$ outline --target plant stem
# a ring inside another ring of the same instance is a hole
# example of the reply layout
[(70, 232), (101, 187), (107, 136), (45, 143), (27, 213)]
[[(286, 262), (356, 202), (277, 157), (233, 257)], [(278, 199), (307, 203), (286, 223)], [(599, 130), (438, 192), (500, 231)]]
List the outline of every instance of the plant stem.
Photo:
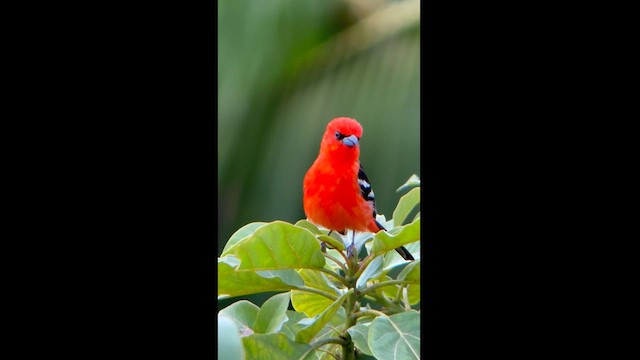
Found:
[(404, 308), (397, 304), (389, 301), (390, 300), (387, 300), (385, 296), (381, 294), (380, 296), (376, 295), (376, 301), (382, 305), (388, 308), (392, 313), (396, 313), (403, 312)]
[(348, 271), (346, 277), (347, 287), (354, 290), (345, 301), (344, 305), (346, 312), (346, 325), (341, 337), (346, 341), (342, 346), (342, 359), (347, 360), (355, 360), (355, 347), (350, 335), (347, 330), (356, 324), (356, 319), (351, 316), (355, 313), (355, 306), (357, 302), (358, 295), (355, 287), (358, 278), (356, 275), (358, 268), (358, 256), (357, 251), (354, 253), (352, 258), (347, 260)]
[(355, 293), (350, 294), (346, 301), (346, 315), (347, 313), (345, 330), (343, 332), (342, 336), (345, 340), (345, 342), (342, 346), (343, 359), (348, 360), (355, 360), (355, 351), (354, 344), (352, 340), (350, 335), (347, 330), (351, 327), (356, 324), (356, 319), (351, 315), (354, 313), (355, 299)]
[(344, 252), (342, 251), (338, 251), (338, 253), (342, 256), (345, 261), (345, 264), (348, 263), (348, 259)]
[(310, 349), (306, 351), (306, 353), (301, 357), (304, 358), (308, 355), (306, 354), (312, 353), (317, 349), (325, 345), (332, 343), (340, 345), (344, 345), (346, 342), (344, 339), (340, 338), (326, 338), (321, 340), (320, 340), (312, 344)]
[(324, 268), (318, 268), (317, 270), (328, 274), (340, 281), (343, 284), (347, 287), (349, 287), (349, 283), (348, 282), (345, 278), (334, 272), (328, 269)]
[(369, 295), (362, 295), (365, 299), (372, 302), (376, 302), (378, 300), (374, 297)]
[(326, 253), (322, 254), (327, 258), (333, 261), (340, 266), (342, 270), (343, 270), (346, 275), (348, 272), (347, 268), (337, 259), (330, 255)]
[(410, 284), (415, 284), (415, 282), (403, 280), (391, 280), (387, 281), (384, 281), (373, 285), (361, 291), (361, 294), (364, 294), (374, 290), (380, 288), (387, 286), (395, 285)]
[(330, 343), (341, 345), (345, 344), (345, 340), (341, 338), (325, 338), (311, 344), (312, 348), (316, 349), (321, 347)]
[(296, 287), (295, 290), (307, 292), (312, 293), (323, 296), (333, 301), (337, 300), (339, 298), (338, 297), (332, 294), (319, 289), (303, 286), (299, 287)]
[(399, 287), (395, 297), (393, 301), (395, 303), (399, 303), (401, 295), (402, 295), (402, 291), (403, 287)]
[(363, 263), (362, 264), (359, 268), (354, 275), (354, 277), (359, 278), (368, 265), (372, 262), (375, 257), (373, 254), (369, 254), (363, 259)]
[(384, 313), (373, 309), (367, 309), (369, 310), (359, 311), (357, 312), (352, 315), (351, 315), (357, 323), (357, 318), (368, 316), (372, 316), (376, 317), (378, 316), (382, 316), (386, 317), (388, 315)]
[(340, 360), (336, 355), (330, 352), (323, 349), (317, 349), (317, 351), (320, 351), (325, 353), (337, 360)]
[(355, 347), (353, 342), (348, 332), (345, 332), (345, 336), (346, 344), (342, 344), (343, 355), (343, 359), (346, 360), (355, 360)]

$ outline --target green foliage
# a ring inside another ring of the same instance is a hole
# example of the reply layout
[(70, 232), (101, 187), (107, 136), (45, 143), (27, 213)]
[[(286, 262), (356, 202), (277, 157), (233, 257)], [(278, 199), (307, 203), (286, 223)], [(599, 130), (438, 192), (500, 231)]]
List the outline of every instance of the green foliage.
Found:
[(279, 331), (287, 318), (285, 313), (288, 307), (290, 299), (289, 293), (283, 293), (274, 296), (267, 300), (260, 309), (257, 314), (253, 327), (254, 333), (261, 333), (265, 334)]
[[(292, 341), (284, 333), (273, 333), (269, 334), (253, 334), (242, 338), (245, 351), (247, 355), (246, 360), (283, 360), (306, 359), (310, 359), (309, 345)], [(224, 356), (219, 358), (224, 359), (228, 358)]]
[(406, 219), (410, 213), (420, 201), (420, 187), (412, 189), (407, 195), (402, 196), (393, 214), (394, 223), (397, 226), (404, 224)]
[(379, 359), (420, 359), (420, 325), (418, 313), (411, 311), (385, 317), (381, 316), (373, 320), (370, 326), (368, 334), (368, 344), (374, 356)]
[(378, 232), (374, 237), (372, 248), (372, 253), (379, 255), (385, 252), (394, 250), (394, 249), (406, 244), (419, 240), (420, 236), (420, 219), (417, 219), (410, 224), (400, 227), (395, 227), (390, 231), (396, 233), (394, 236), (386, 232)]
[[(292, 305), (296, 311), (302, 312), (309, 317), (316, 316), (333, 303), (333, 300), (317, 294), (304, 291), (294, 291), (291, 292)], [(298, 272), (304, 280), (306, 286), (308, 287), (326, 291), (327, 293), (335, 295), (336, 298), (340, 296), (340, 293), (338, 289), (323, 273), (317, 271), (302, 269)]]
[(245, 225), (241, 228), (235, 232), (227, 242), (224, 247), (221, 256), (227, 255), (231, 250), (234, 245), (246, 237), (254, 233), (256, 229), (267, 223), (264, 222), (256, 222)]
[[(376, 234), (362, 233), (356, 235), (356, 243), (362, 250), (360, 258), (347, 258), (344, 244), (351, 242), (351, 232), (343, 237), (334, 232), (328, 237), (328, 231), (305, 220), (298, 221), (295, 225), (281, 221), (248, 224), (232, 235), (218, 261), (219, 299), (271, 291), (280, 292), (267, 300), (261, 307), (241, 299), (219, 311), (219, 328), (225, 332), (220, 339), (229, 346), (230, 352), (223, 358), (252, 359), (355, 359), (354, 346), (364, 358), (389, 359), (419, 359), (420, 328), (420, 218), (407, 222), (408, 214), (420, 204), (419, 178), (413, 177), (408, 181), (414, 188), (401, 198), (392, 219), (386, 220), (382, 214), (378, 220), (389, 226), (389, 232), (381, 231)], [(405, 261), (393, 249), (405, 245), (414, 256), (416, 261)], [(328, 243), (326, 253), (321, 250), (321, 241)]]
[(372, 356), (373, 354), (370, 348), (369, 349), (368, 335), (370, 323), (361, 323), (355, 326), (348, 329), (348, 331), (356, 347), (363, 353), (367, 355)]
[(418, 176), (414, 174), (407, 180), (407, 182), (397, 189), (397, 192), (401, 192), (405, 190), (416, 186), (420, 186), (420, 180)]
[(240, 360), (245, 358), (243, 351), (242, 341), (240, 335), (236, 322), (230, 317), (222, 315), (219, 315), (218, 320), (218, 358), (222, 358), (232, 360)]
[(321, 313), (312, 318), (302, 320), (297, 324), (305, 326), (298, 330), (295, 339), (298, 342), (309, 343), (314, 337), (331, 319), (339, 310), (342, 305), (347, 298), (354, 291), (350, 290), (334, 302)]
[(256, 318), (260, 308), (254, 304), (250, 302), (245, 300), (241, 300), (232, 304), (219, 312), (219, 315), (225, 315), (234, 320), (240, 325), (241, 329), (247, 328), (251, 329), (254, 325)]
[(233, 246), (234, 253), (240, 261), (237, 271), (250, 270), (278, 270), (308, 268), (323, 268), (325, 263), (324, 257), (320, 250), (320, 245), (314, 235), (309, 231), (281, 221), (277, 221), (260, 227), (250, 236), (245, 237)]
[(229, 264), (229, 260), (232, 260), (232, 255), (218, 259), (218, 294), (219, 298), (259, 293), (272, 291), (291, 290), (305, 284), (299, 274), (293, 270), (287, 270), (281, 271), (276, 274), (263, 272), (236, 271), (235, 267)]

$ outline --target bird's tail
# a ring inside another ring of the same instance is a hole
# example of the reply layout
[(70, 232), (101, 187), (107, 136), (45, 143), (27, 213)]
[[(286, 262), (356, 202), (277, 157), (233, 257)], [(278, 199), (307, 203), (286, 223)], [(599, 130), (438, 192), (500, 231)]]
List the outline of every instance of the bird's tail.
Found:
[[(400, 255), (403, 259), (411, 261), (415, 260), (411, 253), (403, 246), (400, 247), (395, 249)], [(378, 227), (381, 230), (385, 230), (386, 232), (386, 228), (376, 220), (374, 218), (375, 223)]]
[(412, 261), (415, 260), (414, 258), (408, 250), (403, 246), (400, 247), (395, 249), (403, 258), (403, 259)]

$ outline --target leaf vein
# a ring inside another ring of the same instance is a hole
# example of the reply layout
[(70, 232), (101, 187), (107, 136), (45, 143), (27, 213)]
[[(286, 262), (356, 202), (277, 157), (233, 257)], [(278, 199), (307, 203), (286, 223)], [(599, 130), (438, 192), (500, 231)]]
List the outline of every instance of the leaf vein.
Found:
[(391, 319), (388, 319), (389, 321), (396, 330), (400, 336), (407, 344), (407, 345), (412, 352), (418, 360), (420, 358), (411, 345), (408, 341), (404, 336), (404, 334), (396, 325)]
[(285, 237), (285, 241), (292, 252), (295, 255), (297, 262), (298, 267), (301, 268), (302, 266), (300, 258), (298, 254), (294, 249), (290, 243), (288, 237)]

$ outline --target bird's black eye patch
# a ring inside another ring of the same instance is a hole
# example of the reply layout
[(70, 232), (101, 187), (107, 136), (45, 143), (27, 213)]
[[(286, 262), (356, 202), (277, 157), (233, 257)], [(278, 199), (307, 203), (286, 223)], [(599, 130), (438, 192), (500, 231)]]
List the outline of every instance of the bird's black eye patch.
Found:
[(342, 134), (338, 131), (336, 131), (335, 134), (336, 139), (341, 140), (346, 136)]

